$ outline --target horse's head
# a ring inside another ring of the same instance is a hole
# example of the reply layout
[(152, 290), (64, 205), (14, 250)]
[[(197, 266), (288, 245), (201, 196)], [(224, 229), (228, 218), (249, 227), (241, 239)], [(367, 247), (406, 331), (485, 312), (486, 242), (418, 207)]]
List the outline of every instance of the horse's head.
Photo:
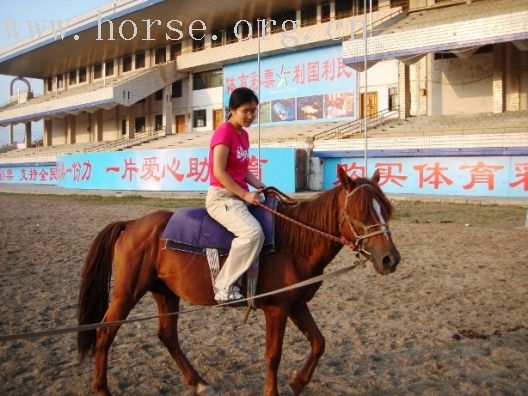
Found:
[(382, 275), (394, 272), (400, 260), (400, 255), (392, 240), (387, 222), (392, 218), (393, 208), (390, 202), (378, 186), (380, 175), (377, 169), (371, 179), (358, 178), (353, 181), (340, 166), (337, 173), (343, 189), (339, 199), (340, 212), (339, 219), (341, 236), (354, 243), (357, 249), (367, 258), (373, 262), (375, 270)]

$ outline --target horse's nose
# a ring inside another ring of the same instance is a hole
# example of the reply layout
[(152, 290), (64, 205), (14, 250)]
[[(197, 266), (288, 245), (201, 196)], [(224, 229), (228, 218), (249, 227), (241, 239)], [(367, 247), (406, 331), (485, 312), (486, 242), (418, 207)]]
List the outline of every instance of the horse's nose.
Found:
[(392, 269), (396, 267), (399, 263), (401, 258), (399, 252), (396, 251), (384, 257), (382, 261), (383, 262), (383, 266), (387, 269)]

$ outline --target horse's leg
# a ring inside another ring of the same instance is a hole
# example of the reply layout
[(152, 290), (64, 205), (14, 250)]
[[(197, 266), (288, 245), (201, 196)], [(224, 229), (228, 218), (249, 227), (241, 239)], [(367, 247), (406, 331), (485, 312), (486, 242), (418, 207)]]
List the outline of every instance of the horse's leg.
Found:
[[(108, 353), (111, 345), (121, 325), (114, 326), (103, 327), (96, 329), (96, 341), (94, 357), (95, 365), (92, 387), (95, 392), (99, 395), (109, 395), (111, 394), (108, 388), (107, 377)], [(141, 295), (135, 298), (129, 295), (116, 298), (111, 302), (106, 312), (102, 322), (108, 322), (126, 319), (127, 315), (144, 294), (145, 290)]]
[(313, 318), (306, 303), (302, 303), (292, 307), (290, 314), (290, 318), (300, 331), (305, 334), (311, 345), (311, 352), (303, 367), (291, 380), (289, 384), (295, 395), (298, 395), (302, 390), (310, 381), (317, 364), (325, 349), (325, 340)]
[(288, 313), (288, 307), (280, 306), (268, 306), (263, 308), (265, 314), (266, 324), (266, 336), (265, 357), (267, 369), (264, 393), (265, 396), (273, 396), (278, 395), (277, 382), (277, 373), (281, 358), (283, 341)]
[[(178, 331), (177, 327), (178, 315), (159, 317), (158, 334), (159, 338), (167, 348), (182, 372), (186, 381), (195, 391), (199, 395), (211, 395), (215, 394), (214, 389), (201, 377), (188, 360), (180, 347), (178, 339)], [(176, 295), (167, 289), (163, 294), (156, 292), (152, 292), (158, 306), (158, 311), (160, 315), (172, 312), (177, 312), (179, 309), (180, 298)]]
[[(114, 256), (115, 270), (115, 277), (113, 294), (112, 299), (104, 316), (101, 322), (109, 322), (127, 319), (126, 318), (132, 309), (151, 287), (154, 281), (154, 274), (152, 269), (143, 263), (141, 255), (136, 251), (133, 250), (124, 252), (117, 250)], [(92, 385), (93, 390), (102, 395), (110, 395), (107, 382), (107, 375), (108, 355), (110, 347), (120, 327), (119, 325), (98, 328), (96, 332), (96, 340), (94, 357), (95, 363), (94, 375)]]

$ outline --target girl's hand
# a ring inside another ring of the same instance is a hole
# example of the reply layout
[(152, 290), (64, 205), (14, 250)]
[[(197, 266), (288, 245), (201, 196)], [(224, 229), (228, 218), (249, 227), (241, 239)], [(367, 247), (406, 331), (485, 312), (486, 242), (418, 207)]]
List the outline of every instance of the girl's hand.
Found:
[(249, 192), (249, 191), (244, 194), (243, 199), (247, 202), (251, 204), (257, 205), (258, 204), (261, 202), (260, 198), (260, 194), (259, 190), (257, 190), (255, 191)]

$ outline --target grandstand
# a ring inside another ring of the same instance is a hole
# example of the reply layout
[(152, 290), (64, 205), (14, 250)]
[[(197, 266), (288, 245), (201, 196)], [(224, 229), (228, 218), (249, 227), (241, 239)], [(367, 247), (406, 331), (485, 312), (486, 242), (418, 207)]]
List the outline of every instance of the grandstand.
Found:
[[(163, 30), (154, 32), (152, 41), (139, 40), (146, 28), (142, 27), (134, 40), (95, 40), (98, 34), (108, 35), (128, 20), (137, 23), (151, 16), (166, 22), (163, 15), (181, 15), (184, 25), (193, 20), (201, 2), (175, 4), (168, 1), (145, 2), (134, 0), (119, 5), (119, 10), (103, 7), (100, 20), (93, 12), (77, 18), (75, 31), (67, 32), (65, 39), (57, 42), (45, 37), (0, 51), (0, 73), (17, 75), (13, 83), (28, 77), (43, 78), (44, 94), (36, 97), (30, 90), (0, 108), (0, 125), (26, 124), (25, 148), (12, 143), (0, 149), (0, 164), (57, 161), (61, 156), (88, 153), (208, 147), (211, 133), (222, 120), (229, 91), (244, 84), (254, 88), (258, 46), (262, 60), (261, 103), (262, 126), (249, 128), (252, 146), (260, 142), (261, 147), (292, 147), (322, 158), (363, 157), (365, 147), (371, 156), (463, 155), (526, 155), (528, 148), (528, 4), (521, 0), (443, 1), (439, 0), (373, 1), (373, 11), (365, 17), (362, 0), (302, 1), (298, 5), (256, 0), (253, 7), (240, 9), (247, 24), (235, 30), (234, 25), (241, 20), (241, 13), (225, 14), (226, 5), (214, 7), (202, 18), (206, 27), (203, 40), (195, 40), (186, 31), (177, 43), (167, 39)], [(44, 119), (44, 137), (40, 147), (31, 147), (31, 122)], [(277, 25), (267, 24), (263, 30), (266, 39), (257, 46), (258, 36), (253, 28), (258, 18), (277, 20)], [(255, 10), (266, 3), (265, 16)], [(298, 44), (286, 47), (285, 37)], [(288, 109), (277, 115), (276, 105)], [(287, 21), (297, 22), (290, 30)], [(339, 114), (329, 108), (338, 105)], [(241, 6), (233, 0), (233, 10)]]

